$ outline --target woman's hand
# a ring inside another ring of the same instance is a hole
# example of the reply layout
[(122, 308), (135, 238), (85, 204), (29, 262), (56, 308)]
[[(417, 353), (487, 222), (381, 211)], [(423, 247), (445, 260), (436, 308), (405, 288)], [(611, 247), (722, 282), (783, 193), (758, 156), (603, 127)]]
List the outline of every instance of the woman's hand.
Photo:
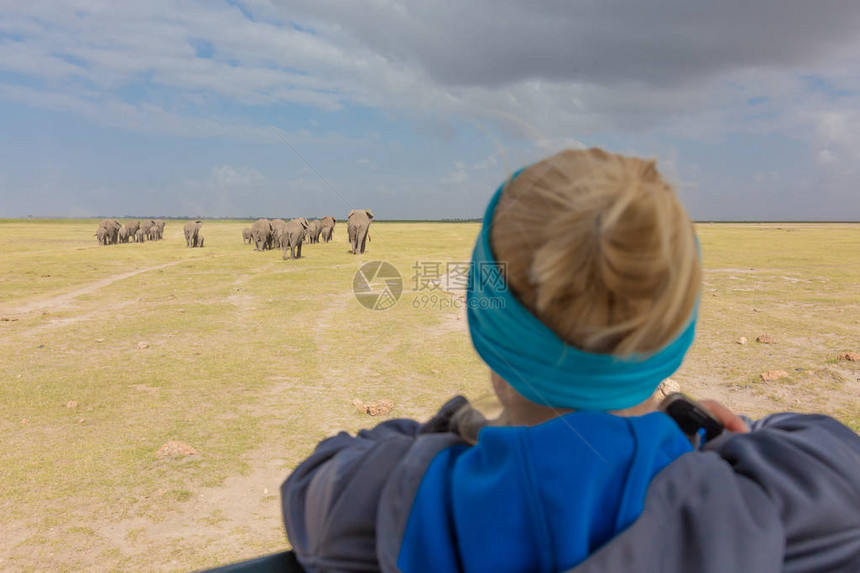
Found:
[(714, 400), (707, 399), (698, 402), (721, 422), (726, 430), (737, 433), (748, 433), (749, 429), (743, 419), (741, 418), (721, 403)]

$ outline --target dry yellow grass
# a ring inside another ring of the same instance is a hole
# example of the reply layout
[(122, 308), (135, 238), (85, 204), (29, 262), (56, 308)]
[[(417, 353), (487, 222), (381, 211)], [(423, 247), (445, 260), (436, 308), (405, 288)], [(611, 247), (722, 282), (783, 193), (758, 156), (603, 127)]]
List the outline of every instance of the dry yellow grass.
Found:
[[(341, 429), (354, 430), (380, 421), (358, 411), (352, 403), (390, 400), (396, 406), (388, 416), (428, 418), (445, 399), (458, 392), (479, 400), (489, 392), (486, 370), (470, 346), (456, 293), (413, 291), (415, 262), (467, 262), (478, 228), (477, 224), (373, 223), (374, 237), (363, 257), (348, 254), (344, 226), (336, 227), (334, 243), (305, 246), (303, 261), (282, 261), (279, 252), (255, 252), (241, 241), (242, 221), (205, 221), (206, 248), (186, 249), (179, 221), (168, 221), (164, 242), (98, 247), (93, 236), (98, 221), (0, 221), (0, 359), (3, 365), (0, 418), (4, 446), (0, 455), (0, 570), (192, 570), (285, 548), (278, 488), (291, 467), (308, 454), (317, 441)], [(860, 349), (860, 225), (701, 225), (699, 229), (706, 272), (697, 343), (675, 378), (691, 395), (724, 399), (733, 408), (755, 416), (786, 409), (831, 413), (857, 429), (860, 423), (860, 365), (837, 357)], [(396, 306), (384, 311), (367, 311), (352, 297), (353, 276), (360, 263), (376, 259), (392, 262), (404, 277), (404, 294)], [(176, 440), (196, 450), (196, 455), (156, 457), (161, 446)], [(760, 373), (784, 369), (789, 377), (762, 383)], [(760, 334), (776, 337), (775, 345), (754, 342)]]

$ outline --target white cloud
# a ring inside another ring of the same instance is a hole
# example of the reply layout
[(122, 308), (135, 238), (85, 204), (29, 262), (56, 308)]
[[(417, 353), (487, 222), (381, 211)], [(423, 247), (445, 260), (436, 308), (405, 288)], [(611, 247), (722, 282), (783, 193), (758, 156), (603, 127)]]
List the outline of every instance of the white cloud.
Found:
[(226, 164), (213, 166), (205, 178), (198, 180), (186, 180), (173, 199), (178, 202), (180, 209), (189, 216), (217, 217), (226, 216), (234, 216), (238, 213), (246, 214), (253, 204), (256, 195), (264, 195), (270, 186), (267, 178), (257, 169), (246, 166), (235, 167)]
[[(263, 104), (302, 104), (330, 111), (357, 104), (419, 114), (443, 114), (497, 125), (547, 151), (560, 148), (558, 141), (568, 137), (573, 145), (593, 132), (640, 130), (677, 121), (678, 134), (743, 125), (735, 108), (727, 125), (718, 114), (728, 103), (772, 91), (788, 67), (813, 67), (825, 62), (836, 78), (859, 87), (857, 63), (843, 56), (856, 53), (860, 5), (841, 1), (826, 11), (796, 0), (786, 0), (777, 12), (757, 6), (716, 5), (711, 14), (685, 8), (680, 0), (660, 0), (645, 11), (638, 2), (597, 3), (589, 6), (543, 5), (511, 0), (432, 8), (413, 1), (334, 4), (326, 0), (297, 0), (288, 7), (263, 0), (246, 0), (241, 6), (255, 16), (250, 20), (239, 7), (221, 2), (162, 0), (131, 4), (97, 0), (68, 0), (47, 10), (42, 3), (4, 2), (1, 30), (21, 40), (0, 42), (0, 67), (46, 82), (43, 91), (81, 98), (85, 89), (107, 102), (123, 99), (117, 91), (146, 85), (168, 90), (173, 114), (193, 116), (203, 93), (247, 106)], [(750, 95), (725, 87), (743, 84)], [(510, 29), (518, 30), (519, 41), (510, 41)], [(106, 120), (123, 128), (123, 119)], [(636, 34), (648, 23), (649, 34)], [(170, 129), (157, 122), (152, 129)]]
[(586, 149), (587, 146), (573, 137), (562, 136), (560, 137), (542, 137), (534, 142), (537, 148), (546, 155), (554, 154), (565, 149)]
[(860, 132), (857, 131), (860, 126), (860, 113), (854, 109), (827, 110), (819, 114), (817, 120), (818, 136), (824, 145), (844, 148), (855, 158), (860, 158)]
[(498, 167), (498, 161), (494, 155), (487, 156), (487, 158), (472, 165), (471, 169), (482, 171), (492, 169)]
[(779, 179), (779, 172), (771, 170), (766, 172), (761, 171), (757, 172), (753, 175), (753, 181), (756, 183), (769, 183), (775, 181)]
[(457, 161), (453, 163), (454, 168), (450, 173), (439, 180), (440, 183), (446, 185), (461, 185), (469, 179), (469, 175), (466, 170), (466, 166), (464, 162), (460, 161)]
[(83, 117), (98, 125), (148, 133), (158, 133), (186, 137), (225, 137), (230, 139), (275, 142), (277, 137), (266, 128), (247, 124), (228, 123), (210, 118), (198, 117), (185, 113), (177, 113), (149, 103), (131, 104), (112, 98), (93, 100), (74, 95), (0, 83), (0, 98), (10, 101), (32, 105), (55, 111), (67, 111)]
[[(290, 129), (276, 129), (291, 144), (352, 146), (383, 145), (378, 135), (355, 139), (338, 133), (320, 134), (320, 122), (292, 112), (309, 108), (346, 115), (355, 108), (369, 108), (410, 120), (422, 134), (453, 142), (464, 123), (480, 131), (495, 151), (487, 160), (464, 162), (438, 181), (465, 189), (483, 173), (492, 181), (515, 167), (566, 147), (581, 147), (592, 138), (658, 134), (642, 147), (646, 156), (656, 154), (675, 185), (690, 188), (707, 177), (693, 176), (685, 164), (683, 178), (661, 138), (722, 144), (730, 134), (774, 135), (809, 143), (809, 162), (830, 180), (856, 188), (854, 165), (860, 158), (860, 13), (860, 2), (835, 0), (825, 9), (803, 0), (783, 0), (776, 11), (766, 3), (722, 3), (704, 11), (677, 0), (576, 3), (477, 0), (467, 4), (431, 5), (413, 0), (359, 0), (349, 3), (318, 0), (268, 1), (155, 0), (133, 3), (104, 0), (65, 0), (57, 3), (0, 1), (0, 83), (0, 100), (74, 114), (100, 126), (187, 138), (215, 137), (245, 142), (284, 143), (265, 123), (269, 112)], [(350, 157), (348, 164), (373, 169), (376, 163)], [(384, 141), (396, 152), (409, 142)], [(747, 170), (746, 183), (757, 176)]]
[(209, 177), (209, 182), (211, 186), (219, 188), (233, 187), (239, 188), (252, 186), (266, 181), (266, 178), (256, 169), (244, 166), (237, 169), (229, 165), (222, 165), (213, 167)]
[(837, 156), (833, 152), (828, 149), (824, 149), (817, 154), (816, 160), (816, 164), (820, 167), (825, 167), (837, 164), (839, 160)]

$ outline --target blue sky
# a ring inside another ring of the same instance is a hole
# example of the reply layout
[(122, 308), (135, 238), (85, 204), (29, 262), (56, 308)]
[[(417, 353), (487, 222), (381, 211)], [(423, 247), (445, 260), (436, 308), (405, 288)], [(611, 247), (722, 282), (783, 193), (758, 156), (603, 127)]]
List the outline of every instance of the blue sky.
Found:
[(860, 155), (860, 2), (728, 1), (699, 12), (680, 0), (656, 0), (645, 7), (635, 0), (575, 0), (565, 3), (517, 0), (479, 0), (460, 6), (412, 1), (237, 1), (154, 0), (138, 5), (96, 0), (0, 2), (0, 216), (299, 216), (344, 215), (351, 208), (372, 208), (379, 218), (477, 217), (498, 183), (515, 168), (565, 147), (602, 146), (610, 150), (658, 158), (662, 173), (675, 184), (694, 218), (702, 220), (860, 219), (857, 161)]

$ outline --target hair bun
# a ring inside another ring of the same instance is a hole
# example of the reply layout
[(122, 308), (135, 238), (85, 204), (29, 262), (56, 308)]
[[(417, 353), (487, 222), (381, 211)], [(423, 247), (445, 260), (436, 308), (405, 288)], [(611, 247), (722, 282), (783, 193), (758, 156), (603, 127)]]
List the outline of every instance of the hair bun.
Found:
[(506, 187), (496, 210), (490, 237), (496, 259), (505, 262), (508, 284), (529, 309), (568, 343), (588, 351), (625, 355), (655, 351), (671, 341), (686, 324), (698, 295), (701, 272), (693, 226), (671, 187), (660, 176), (655, 161), (617, 155), (597, 149), (565, 151), (527, 168)]

